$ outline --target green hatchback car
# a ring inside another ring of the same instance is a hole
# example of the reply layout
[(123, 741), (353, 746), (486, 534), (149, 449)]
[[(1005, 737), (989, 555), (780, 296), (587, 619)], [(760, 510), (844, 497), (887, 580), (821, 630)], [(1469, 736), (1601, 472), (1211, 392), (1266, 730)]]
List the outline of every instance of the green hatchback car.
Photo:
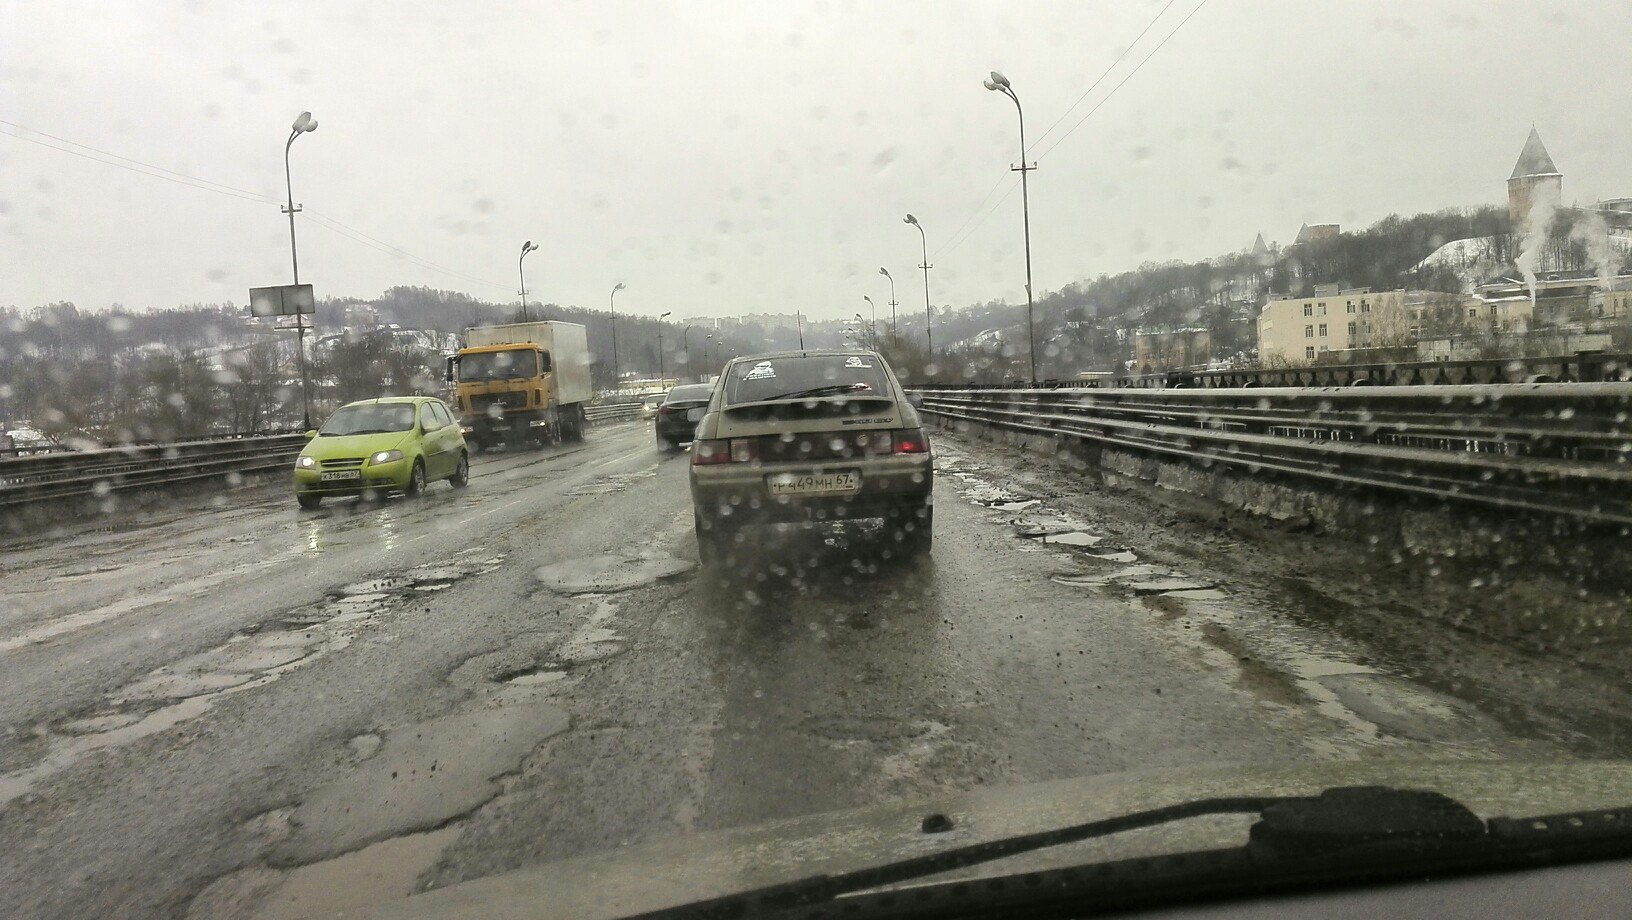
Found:
[(350, 403), (336, 411), (319, 430), (307, 432), (308, 442), (297, 459), (293, 475), (297, 500), (302, 508), (316, 508), (324, 496), (370, 494), (399, 491), (411, 496), (421, 494), (431, 481), (446, 479), (456, 488), (464, 488), (469, 478), (468, 449), (451, 409), (435, 397), (389, 397)]

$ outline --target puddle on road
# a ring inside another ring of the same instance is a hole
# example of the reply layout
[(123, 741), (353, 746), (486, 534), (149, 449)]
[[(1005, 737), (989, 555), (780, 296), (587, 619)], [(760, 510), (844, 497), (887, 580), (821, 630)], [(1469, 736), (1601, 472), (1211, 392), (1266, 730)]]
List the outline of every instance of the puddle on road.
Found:
[(658, 555), (635, 557), (603, 554), (560, 562), (538, 568), (533, 574), (545, 589), (564, 595), (621, 592), (648, 585), (686, 573), (696, 568), (696, 564), (670, 556)]
[(1080, 531), (1071, 531), (1054, 534), (1044, 535), (1040, 538), (1044, 544), (1059, 545), (1082, 548), (1092, 548), (1103, 542), (1105, 538)]

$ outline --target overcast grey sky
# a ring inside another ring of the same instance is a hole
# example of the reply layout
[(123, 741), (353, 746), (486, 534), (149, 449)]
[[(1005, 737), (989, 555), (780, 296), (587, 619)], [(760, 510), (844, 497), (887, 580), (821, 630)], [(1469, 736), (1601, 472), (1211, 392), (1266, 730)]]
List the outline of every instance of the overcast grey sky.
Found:
[[(1197, 1), (1006, 3), (776, 2), (304, 3), (0, 2), (0, 120), (275, 200), (283, 198), (282, 146), (295, 115), (309, 108), (321, 126), (293, 146), (302, 275), (322, 295), (374, 296), (395, 283), (442, 287), (497, 301), (516, 299), (516, 255), (524, 238), (543, 245), (527, 259), (529, 293), (543, 300), (600, 307), (620, 279), (619, 311), (683, 316), (792, 311), (836, 319), (889, 296), (877, 266), (891, 267), (904, 309), (923, 307), (918, 236), (901, 218), (910, 209), (928, 230), (936, 305), (1025, 298), (1019, 191), (1013, 104), (980, 84), (993, 67), (1006, 72), (1026, 106), (1031, 153), (1034, 274), (1039, 291), (1152, 260), (1203, 257), (1245, 247), (1257, 232), (1286, 243), (1303, 221), (1364, 225), (1388, 214), (1503, 201), (1504, 181), (1534, 121), (1565, 177), (1566, 202), (1632, 194), (1628, 149), (1630, 3), (1209, 1), (1091, 117), (1064, 135), (1197, 6)], [(247, 287), (289, 281), (288, 227), (275, 204), (199, 190), (0, 135), (0, 304), (161, 307), (196, 301), (245, 301)], [(319, 224), (325, 217), (450, 271), (391, 255)], [(1066, 112), (1165, 6), (1165, 13), (1082, 105)], [(68, 146), (1, 123), (0, 132)]]

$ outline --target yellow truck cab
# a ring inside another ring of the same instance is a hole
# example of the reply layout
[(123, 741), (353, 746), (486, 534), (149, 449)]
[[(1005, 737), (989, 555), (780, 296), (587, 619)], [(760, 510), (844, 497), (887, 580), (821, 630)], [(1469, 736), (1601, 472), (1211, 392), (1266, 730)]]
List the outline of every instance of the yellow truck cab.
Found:
[(447, 376), (466, 442), (479, 451), (503, 441), (511, 446), (536, 445), (582, 440), (584, 425), (583, 405), (591, 398), (590, 359), (584, 325), (551, 321), (475, 327), (465, 330), (465, 346), (447, 359)]

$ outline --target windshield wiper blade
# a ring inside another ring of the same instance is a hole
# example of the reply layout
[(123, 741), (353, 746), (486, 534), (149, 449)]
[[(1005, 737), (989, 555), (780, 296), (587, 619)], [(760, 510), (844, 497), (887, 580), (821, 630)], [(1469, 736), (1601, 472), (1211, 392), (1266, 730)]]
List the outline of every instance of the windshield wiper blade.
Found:
[(705, 918), (753, 917), (820, 904), (850, 893), (931, 876), (1037, 850), (1200, 816), (1228, 814), (1260, 814), (1269, 806), (1294, 799), (1282, 797), (1210, 798), (1158, 809), (950, 849), (928, 855), (831, 876), (824, 875), (633, 916), (626, 920), (701, 920)]
[(783, 394), (755, 401), (771, 401), (789, 399), (809, 398), (872, 389), (868, 384), (856, 382), (854, 383), (826, 385)]
[(1494, 818), (1487, 822), (1459, 803), (1440, 793), (1379, 787), (1341, 787), (1312, 796), (1218, 798), (1201, 800), (1052, 830), (959, 847), (852, 872), (810, 878), (640, 915), (644, 918), (727, 918), (821, 911), (842, 896), (847, 917), (897, 916), (901, 906), (899, 890), (871, 891), (1054, 846), (1210, 815), (1258, 814), (1243, 847), (1096, 863), (1090, 876), (1075, 867), (1015, 874), (1007, 885), (977, 886), (941, 906), (974, 913), (1006, 906), (1030, 911), (1046, 903), (1059, 905), (1072, 917), (1087, 903), (1099, 910), (1250, 891), (1317, 881), (1323, 884), (1422, 876), (1428, 866), (1445, 873), (1544, 864), (1632, 853), (1632, 809), (1530, 818)]

